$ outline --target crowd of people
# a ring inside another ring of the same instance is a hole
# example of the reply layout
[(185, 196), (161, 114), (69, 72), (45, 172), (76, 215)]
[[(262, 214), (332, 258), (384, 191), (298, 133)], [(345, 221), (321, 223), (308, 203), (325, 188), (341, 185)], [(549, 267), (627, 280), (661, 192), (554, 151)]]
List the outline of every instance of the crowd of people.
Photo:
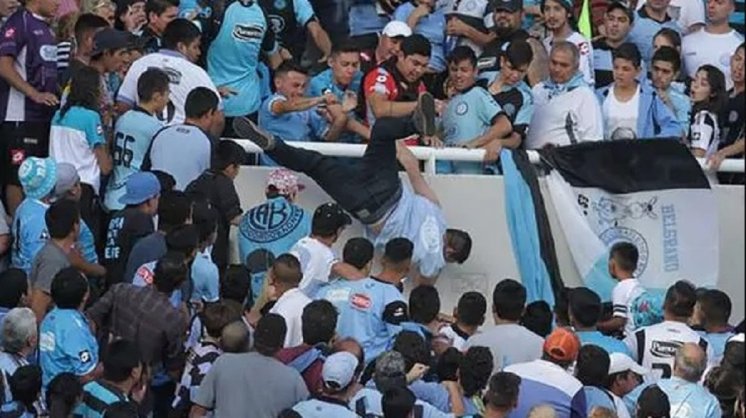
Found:
[[(465, 263), (473, 244), (468, 232), (448, 227), (437, 194), (428, 186), (408, 145), (485, 148), (484, 163), (440, 162), (439, 173), (499, 174), (501, 149), (537, 149), (589, 141), (631, 139), (681, 141), (714, 172), (725, 158), (743, 158), (746, 113), (742, 0), (650, 0), (633, 3), (591, 1), (591, 33), (577, 31), (582, 2), (501, 0), (381, 2), (149, 0), (88, 1), (66, 0), (0, 0), (0, 155), (0, 417), (386, 417), (744, 417), (744, 325), (730, 326), (731, 303), (727, 294), (678, 281), (661, 298), (634, 278), (639, 252), (629, 243), (617, 243), (610, 250), (609, 274), (619, 281), (608, 306), (589, 288), (562, 289), (554, 305), (528, 299), (520, 281), (505, 278), (494, 288), (491, 304), (481, 292), (464, 292), (452, 314), (443, 313), (435, 282), (446, 263)], [(268, 175), (264, 203), (244, 209), (234, 182), (246, 164), (278, 166)], [(330, 157), (291, 146), (299, 140), (368, 144), (360, 161)], [(335, 201), (306, 209), (297, 203), (303, 187), (294, 171), (309, 174)], [(366, 226), (366, 236), (338, 242), (354, 218)], [(248, 138), (264, 151), (256, 159), (235, 141), (220, 138)], [(231, 264), (230, 228), (236, 227), (239, 264)], [(729, 176), (720, 182), (740, 182), (744, 177)]]

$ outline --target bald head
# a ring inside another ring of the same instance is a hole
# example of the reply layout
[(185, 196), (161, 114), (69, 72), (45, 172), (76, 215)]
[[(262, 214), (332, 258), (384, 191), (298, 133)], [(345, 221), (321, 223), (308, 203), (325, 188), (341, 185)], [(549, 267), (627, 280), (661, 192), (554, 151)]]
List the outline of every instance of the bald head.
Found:
[(707, 362), (706, 352), (697, 344), (691, 343), (687, 343), (678, 349), (676, 353), (673, 374), (687, 381), (695, 383), (699, 382), (706, 368)]
[(549, 405), (539, 405), (532, 408), (529, 413), (528, 418), (556, 418), (557, 415), (553, 407)]
[(221, 335), (221, 346), (225, 352), (239, 353), (248, 351), (250, 346), (250, 340), (248, 327), (246, 325), (243, 321), (239, 320), (226, 325), (223, 329)]

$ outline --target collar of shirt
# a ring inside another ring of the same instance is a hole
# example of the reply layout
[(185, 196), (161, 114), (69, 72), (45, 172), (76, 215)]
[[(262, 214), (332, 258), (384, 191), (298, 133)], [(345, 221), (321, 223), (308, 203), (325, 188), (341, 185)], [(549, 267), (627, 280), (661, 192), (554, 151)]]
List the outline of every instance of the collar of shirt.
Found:
[(465, 332), (458, 327), (455, 323), (451, 325), (451, 329), (452, 329), (454, 333), (465, 340), (468, 340), (471, 336)]
[(180, 52), (175, 50), (163, 48), (159, 50), (159, 54), (160, 53), (164, 55), (182, 58), (186, 60), (188, 60), (188, 58)]
[(399, 97), (404, 93), (417, 88), (417, 87), (421, 81), (419, 80), (412, 84), (408, 83), (404, 77), (399, 71), (396, 66), (396, 58), (392, 58), (387, 61), (381, 64), (381, 67), (390, 73), (395, 80), (398, 85), (397, 87), (404, 87), (405, 92), (400, 92)]
[(126, 393), (125, 393), (120, 389), (116, 387), (112, 384), (103, 380), (104, 379), (99, 379), (95, 381), (102, 387), (111, 393), (116, 397), (120, 399), (128, 399), (128, 397)]
[(671, 16), (667, 13), (662, 21), (655, 19), (648, 14), (645, 6), (644, 6), (638, 10), (638, 16), (644, 18), (652, 20), (658, 23), (663, 23), (667, 22), (672, 21), (672, 20)]
[(318, 395), (314, 397), (314, 398), (322, 402), (334, 405), (336, 405), (344, 407), (345, 409), (349, 409), (349, 405), (345, 401), (337, 399), (322, 395)]

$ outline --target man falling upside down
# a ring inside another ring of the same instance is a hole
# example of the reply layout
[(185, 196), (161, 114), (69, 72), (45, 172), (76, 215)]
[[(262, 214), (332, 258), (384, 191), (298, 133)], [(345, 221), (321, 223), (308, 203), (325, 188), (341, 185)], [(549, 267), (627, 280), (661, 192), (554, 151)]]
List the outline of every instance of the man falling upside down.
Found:
[[(462, 263), (467, 260), (471, 250), (471, 238), (467, 232), (456, 229), (447, 229), (443, 212), (437, 197), (420, 173), (418, 161), (407, 147), (397, 144), (397, 140), (416, 133), (428, 138), (435, 134), (435, 105), (433, 97), (428, 93), (423, 93), (412, 116), (404, 118), (382, 118), (377, 120), (372, 129), (370, 141), (361, 160), (354, 166), (338, 162), (335, 158), (322, 155), (317, 152), (294, 147), (260, 129), (247, 118), (235, 118), (234, 123), (235, 132), (241, 137), (252, 141), (277, 163), (295, 171), (304, 173), (310, 177), (342, 207), (365, 225), (376, 246), (381, 249), (391, 238), (406, 237), (414, 243), (413, 264), (417, 267), (416, 283), (433, 283), (446, 263)], [(403, 185), (399, 177), (397, 159), (405, 169), (413, 190)]]

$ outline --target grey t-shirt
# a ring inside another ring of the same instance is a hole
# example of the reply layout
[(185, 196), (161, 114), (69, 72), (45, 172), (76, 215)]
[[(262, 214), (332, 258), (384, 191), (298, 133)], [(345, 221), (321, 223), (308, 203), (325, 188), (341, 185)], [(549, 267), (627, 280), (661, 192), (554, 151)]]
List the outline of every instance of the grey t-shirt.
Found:
[(190, 183), (196, 179), (206, 170), (210, 167), (212, 143), (207, 134), (198, 127), (193, 125), (184, 124), (171, 126), (160, 131), (156, 134), (152, 141), (148, 157), (151, 165), (150, 169), (163, 171), (172, 175), (176, 181), (175, 190), (183, 191)]
[(49, 240), (36, 255), (32, 263), (31, 273), (29, 277), (32, 287), (37, 288), (49, 294), (54, 276), (61, 270), (71, 265), (67, 257), (60, 247), (51, 240)]
[(487, 347), (491, 350), (494, 364), (493, 373), (500, 371), (509, 365), (531, 361), (539, 359), (542, 355), (544, 339), (521, 325), (515, 324), (501, 324), (486, 329), (479, 333), (474, 335), (468, 339), (464, 347), (464, 350), (474, 346), (482, 346)]
[(254, 352), (237, 354), (233, 353), (225, 353), (217, 359), (202, 382), (192, 402), (213, 411), (213, 416), (223, 418), (244, 418), (248, 416), (255, 418), (276, 418), (283, 410), (291, 407), (308, 398), (309, 392), (300, 374), (294, 369), (273, 358)]

